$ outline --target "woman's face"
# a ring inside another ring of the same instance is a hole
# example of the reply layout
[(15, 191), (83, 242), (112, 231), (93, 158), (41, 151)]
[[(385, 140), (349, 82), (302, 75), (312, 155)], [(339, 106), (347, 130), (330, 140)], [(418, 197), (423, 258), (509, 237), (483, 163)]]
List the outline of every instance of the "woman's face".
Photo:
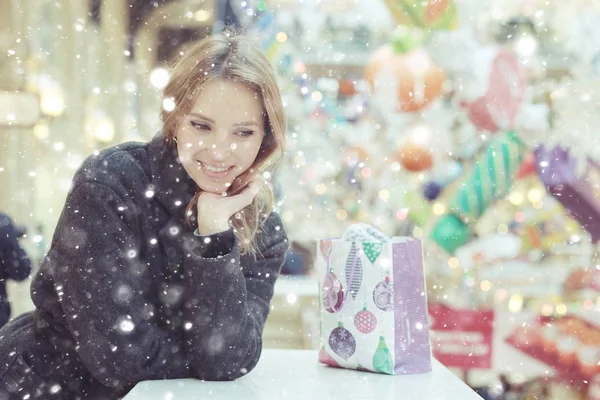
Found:
[(227, 191), (235, 179), (253, 165), (265, 134), (264, 129), (263, 104), (259, 96), (241, 83), (229, 80), (218, 80), (204, 84), (188, 115), (185, 116), (180, 127), (176, 133), (178, 154), (184, 168), (189, 175), (203, 191), (220, 194)]

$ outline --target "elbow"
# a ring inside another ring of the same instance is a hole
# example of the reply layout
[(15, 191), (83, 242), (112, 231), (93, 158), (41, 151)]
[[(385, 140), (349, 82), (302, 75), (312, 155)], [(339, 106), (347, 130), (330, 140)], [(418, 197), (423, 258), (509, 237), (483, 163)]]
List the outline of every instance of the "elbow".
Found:
[(260, 338), (253, 338), (238, 346), (223, 344), (215, 346), (210, 346), (211, 340), (206, 340), (203, 355), (192, 363), (192, 368), (197, 379), (209, 381), (231, 381), (242, 377), (254, 369), (259, 360), (262, 348), (262, 343)]
[[(111, 347), (110, 357), (104, 352), (98, 352), (97, 348), (90, 349), (90, 346), (82, 346), (79, 354), (84, 364), (96, 380), (115, 391), (120, 392), (130, 389), (137, 383), (144, 380), (167, 379), (170, 375), (179, 376), (173, 371), (177, 363), (175, 359), (168, 360), (161, 356), (159, 343), (153, 339), (147, 346), (129, 346), (122, 343), (118, 346)], [(172, 357), (176, 359), (175, 353)]]

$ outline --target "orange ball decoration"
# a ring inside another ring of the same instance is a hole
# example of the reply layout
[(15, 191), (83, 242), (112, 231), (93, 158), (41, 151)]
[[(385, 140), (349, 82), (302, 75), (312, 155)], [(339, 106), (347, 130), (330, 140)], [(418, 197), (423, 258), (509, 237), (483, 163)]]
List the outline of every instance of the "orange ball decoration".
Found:
[(398, 160), (403, 167), (408, 171), (417, 172), (428, 170), (433, 166), (433, 155), (428, 149), (414, 142), (408, 141), (399, 148), (397, 155)]
[(338, 81), (339, 86), (339, 90), (338, 91), (341, 96), (347, 96), (347, 97), (355, 95), (357, 92), (353, 81), (351, 80), (346, 79), (342, 79)]
[(391, 45), (386, 45), (374, 52), (365, 69), (364, 74), (372, 89), (375, 93), (378, 85), (385, 85), (393, 83), (385, 81), (387, 75), (397, 86), (397, 98), (398, 102), (397, 109), (401, 112), (417, 112), (442, 95), (445, 78), (445, 72), (435, 64), (424, 50), (420, 49), (413, 50), (406, 53), (394, 53)]

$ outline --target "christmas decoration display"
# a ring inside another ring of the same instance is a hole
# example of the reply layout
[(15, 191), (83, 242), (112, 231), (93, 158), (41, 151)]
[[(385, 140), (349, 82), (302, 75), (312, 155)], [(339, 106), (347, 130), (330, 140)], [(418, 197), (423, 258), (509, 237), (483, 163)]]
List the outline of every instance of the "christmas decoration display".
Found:
[[(480, 2), (475, 0), (445, 1), (382, 0), (365, 6), (362, 2), (315, 2), (304, 15), (282, 17), (273, 32), (271, 56), (281, 75), (290, 128), (286, 158), (274, 182), (280, 194), (276, 202), (291, 239), (314, 247), (314, 238), (341, 237), (347, 226), (372, 223), (392, 236), (412, 236), (423, 240), (428, 278), (427, 295), (456, 309), (484, 312), (493, 304), (513, 310), (533, 310), (545, 316), (563, 316), (566, 309), (597, 310), (598, 297), (590, 283), (580, 287), (574, 270), (594, 271), (599, 262), (592, 258), (598, 250), (595, 228), (597, 195), (596, 169), (600, 158), (599, 68), (600, 52), (595, 39), (600, 37), (600, 6), (587, 0), (568, 3), (541, 0)], [(394, 315), (397, 292), (394, 276), (380, 267), (391, 262), (386, 239), (355, 235), (341, 246), (338, 239), (321, 242), (316, 257), (334, 261), (333, 271), (343, 291), (340, 308), (321, 306), (332, 322), (323, 329), (324, 347), (341, 366), (373, 370), (373, 353), (379, 342), (371, 344), (369, 354), (361, 354), (360, 336), (383, 336), (391, 355), (397, 347), (386, 329), (386, 318)], [(340, 321), (357, 339), (356, 353), (346, 361), (327, 348), (327, 337)], [(351, 257), (352, 241), (361, 262), (362, 276), (360, 283)], [(529, 330), (518, 335), (523, 343), (534, 340)], [(369, 277), (372, 269), (381, 272), (377, 279)], [(322, 27), (314, 15), (324, 13)], [(492, 358), (489, 368), (498, 369)]]
[(511, 345), (560, 371), (561, 378), (567, 381), (574, 381), (587, 383), (595, 376), (600, 373), (600, 328), (580, 317), (575, 315), (571, 315), (560, 318), (540, 317), (526, 326), (516, 329), (507, 340)]
[(576, 162), (566, 149), (559, 147), (548, 149), (542, 145), (535, 150), (536, 163), (539, 175), (549, 191), (568, 211), (591, 235), (594, 242), (600, 240), (600, 202), (600, 167), (594, 162), (590, 160), (584, 173), (578, 177)]
[(441, 218), (433, 229), (431, 236), (441, 247), (452, 253), (460, 246), (464, 245), (470, 236), (467, 226), (468, 223), (479, 218), (490, 204), (497, 199), (508, 194), (516, 173), (520, 165), (525, 152), (525, 147), (512, 131), (502, 135), (495, 136), (487, 147), (478, 157), (472, 168), (464, 178), (461, 185), (452, 196), (449, 201), (449, 207), (450, 213)]
[(521, 67), (515, 55), (505, 50), (490, 49), (491, 55), (487, 51), (479, 52), (483, 56), (475, 61), (481, 66), (486, 64), (491, 58), (488, 87), (484, 94), (472, 101), (464, 101), (462, 106), (466, 108), (471, 121), (477, 128), (493, 132), (515, 128), (515, 120), (520, 108), (521, 103), (524, 99), (526, 85)]
[(424, 50), (418, 49), (406, 52), (398, 47), (386, 46), (374, 55), (373, 59), (367, 67), (365, 73), (366, 77), (374, 91), (378, 90), (382, 85), (396, 87), (397, 110), (401, 112), (414, 112), (420, 110), (435, 99), (439, 98), (442, 92), (445, 73), (437, 66), (433, 62)]

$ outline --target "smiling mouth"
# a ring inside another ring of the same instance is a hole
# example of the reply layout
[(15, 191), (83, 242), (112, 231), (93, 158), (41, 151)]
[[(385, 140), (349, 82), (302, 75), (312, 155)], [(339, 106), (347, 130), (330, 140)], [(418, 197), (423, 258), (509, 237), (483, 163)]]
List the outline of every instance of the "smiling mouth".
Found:
[(225, 176), (234, 168), (233, 166), (225, 167), (218, 167), (211, 165), (206, 164), (200, 161), (198, 161), (198, 163), (201, 168), (208, 176), (216, 178), (220, 178)]

